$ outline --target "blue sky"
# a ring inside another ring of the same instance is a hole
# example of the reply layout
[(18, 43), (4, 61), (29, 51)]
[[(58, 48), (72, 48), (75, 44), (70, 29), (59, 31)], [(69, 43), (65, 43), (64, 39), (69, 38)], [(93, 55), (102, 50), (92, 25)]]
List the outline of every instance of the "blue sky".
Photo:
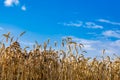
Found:
[(72, 37), (74, 41), (79, 42), (77, 43), (81, 42), (85, 45), (85, 49), (91, 56), (95, 56), (101, 53), (102, 49), (106, 49), (106, 53), (110, 55), (114, 53), (120, 55), (120, 27), (120, 1), (118, 0), (90, 0), (0, 0), (0, 34), (5, 33), (9, 31), (13, 33), (13, 35), (17, 36), (20, 32), (24, 31), (28, 32), (23, 36), (21, 40), (22, 41), (21, 43), (25, 45), (32, 45), (32, 43), (36, 40), (40, 42), (42, 42), (48, 39), (49, 38), (53, 41), (57, 41), (59, 42), (62, 38), (66, 36), (70, 36)]

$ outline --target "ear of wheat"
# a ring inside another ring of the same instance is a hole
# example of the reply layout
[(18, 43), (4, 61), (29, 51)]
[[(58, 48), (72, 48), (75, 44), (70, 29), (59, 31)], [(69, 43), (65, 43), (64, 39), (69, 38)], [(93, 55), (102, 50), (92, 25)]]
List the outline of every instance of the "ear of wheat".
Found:
[[(1, 42), (0, 47), (0, 80), (120, 80), (120, 56), (114, 54), (115, 58), (112, 60), (113, 59), (109, 56), (106, 57), (102, 55), (102, 56), (101, 60), (96, 58), (85, 57), (84, 54), (89, 54), (89, 52), (85, 53), (87, 52), (81, 49), (86, 46), (83, 45), (83, 44), (75, 42), (73, 42), (71, 37), (67, 37), (66, 39), (63, 39), (61, 44), (58, 44), (57, 42), (53, 42), (54, 46), (48, 46), (50, 41), (50, 38), (46, 43), (45, 41), (43, 46), (36, 41), (33, 49), (29, 48), (29, 46), (27, 46), (22, 49), (18, 40), (14, 41), (12, 36), (11, 38), (10, 36), (10, 32), (2, 35), (5, 37), (5, 38), (8, 43), (10, 37), (10, 43), (12, 43), (8, 46), (6, 46), (6, 42)], [(57, 46), (61, 45), (62, 44), (63, 45), (59, 48), (61, 49), (56, 49)], [(19, 36), (21, 36), (26, 33), (24, 32), (22, 32)], [(101, 52), (104, 54), (106, 50), (105, 49)], [(32, 49), (28, 51), (27, 52), (27, 48)]]

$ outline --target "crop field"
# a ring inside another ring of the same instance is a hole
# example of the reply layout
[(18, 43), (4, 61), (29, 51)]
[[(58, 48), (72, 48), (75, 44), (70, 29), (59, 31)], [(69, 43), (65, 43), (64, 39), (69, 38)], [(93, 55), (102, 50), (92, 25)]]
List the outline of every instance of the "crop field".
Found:
[[(102, 55), (100, 59), (87, 57), (83, 56), (85, 55), (83, 54), (87, 52), (82, 50), (82, 49), (84, 46), (84, 44), (79, 44), (75, 42), (72, 41), (72, 38), (68, 37), (64, 38), (66, 39), (61, 40), (61, 44), (54, 43), (53, 42), (54, 46), (48, 46), (50, 42), (50, 39), (47, 40), (49, 41), (44, 42), (43, 45), (37, 43), (36, 41), (32, 49), (28, 50), (29, 46), (24, 46), (26, 47), (22, 48), (18, 40), (25, 32), (22, 32), (19, 36), (18, 38), (14, 39), (14, 38), (10, 36), (10, 32), (6, 34), (3, 34), (4, 38), (4, 40), (0, 42), (0, 80), (120, 80), (120, 57), (116, 55), (114, 59), (110, 59), (112, 58), (108, 56), (104, 57), (105, 51), (104, 49)], [(57, 47), (59, 44), (62, 48), (58, 50), (53, 47)], [(7, 46), (5, 45), (9, 43), (9, 45)]]

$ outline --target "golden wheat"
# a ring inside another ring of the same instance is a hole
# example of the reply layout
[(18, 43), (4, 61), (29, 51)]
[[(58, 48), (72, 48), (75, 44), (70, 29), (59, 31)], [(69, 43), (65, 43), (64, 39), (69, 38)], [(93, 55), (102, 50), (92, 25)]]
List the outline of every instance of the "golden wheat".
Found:
[[(5, 43), (1, 42), (0, 47), (0, 80), (120, 80), (120, 57), (116, 55), (115, 54), (116, 58), (113, 59), (115, 60), (111, 60), (111, 59), (109, 56), (105, 57), (102, 56), (102, 60), (101, 61), (96, 58), (91, 59), (90, 57), (84, 57), (84, 55), (85, 51), (82, 51), (82, 47), (84, 47), (84, 45), (80, 43), (80, 44), (75, 43), (77, 42), (72, 42), (72, 38), (69, 37), (63, 40), (62, 39), (62, 49), (56, 50), (52, 49), (51, 45), (48, 49), (48, 46), (46, 46), (50, 43), (50, 39), (48, 39), (48, 41), (44, 43), (43, 48), (42, 50), (42, 46), (36, 42), (35, 43), (34, 47), (32, 50), (28, 51), (26, 49), (30, 47), (26, 46), (23, 50), (21, 47), (18, 41), (18, 40), (13, 41), (13, 36), (11, 39), (10, 34), (9, 32), (8, 34), (4, 34), (4, 35), (6, 38), (7, 43), (10, 37), (10, 44), (7, 48), (5, 45)], [(52, 44), (56, 45), (54, 46), (60, 45), (56, 42)], [(19, 35), (21, 36), (26, 32), (24, 32)], [(103, 55), (105, 54), (105, 50), (103, 50)], [(72, 48), (73, 46), (74, 44), (74, 48)], [(63, 49), (64, 46), (65, 49)], [(80, 50), (79, 48), (80, 46)]]

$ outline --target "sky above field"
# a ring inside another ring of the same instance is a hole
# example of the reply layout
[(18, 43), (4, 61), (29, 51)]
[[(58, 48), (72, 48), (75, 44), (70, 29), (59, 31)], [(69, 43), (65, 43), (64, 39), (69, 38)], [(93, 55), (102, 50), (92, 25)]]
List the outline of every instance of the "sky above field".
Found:
[(88, 52), (87, 55), (91, 56), (95, 56), (101, 54), (103, 49), (106, 49), (106, 54), (111, 55), (111, 57), (113, 53), (120, 55), (120, 4), (120, 0), (0, 0), (0, 32), (1, 38), (3, 33), (7, 33), (9, 30), (12, 34), (12, 35), (16, 36), (23, 31), (24, 31), (28, 32), (22, 37), (21, 42), (22, 45), (33, 45), (34, 41), (36, 40), (41, 43), (49, 38), (53, 41), (55, 41), (60, 42), (63, 37), (70, 36), (74, 39), (73, 40), (79, 43), (83, 43), (85, 45), (84, 49)]

